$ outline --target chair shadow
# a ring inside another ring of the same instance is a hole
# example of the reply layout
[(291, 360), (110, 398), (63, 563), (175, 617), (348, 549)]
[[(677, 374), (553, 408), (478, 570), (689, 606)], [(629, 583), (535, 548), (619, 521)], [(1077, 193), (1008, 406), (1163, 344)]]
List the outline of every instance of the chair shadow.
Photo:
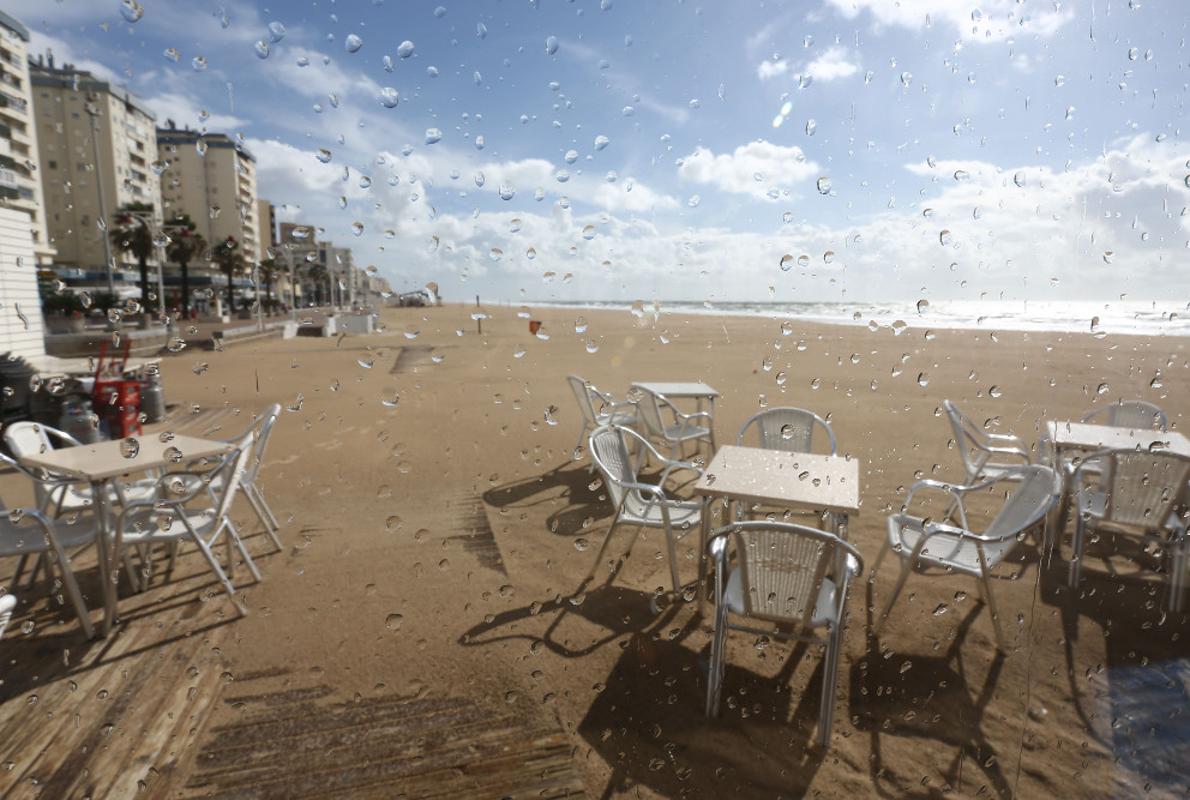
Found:
[(1000, 798), (1013, 797), (1013, 790), (996, 751), (980, 727), (1005, 663), (1005, 653), (996, 650), (982, 687), (971, 687), (962, 655), (964, 642), (976, 618), (986, 609), (982, 602), (975, 604), (963, 618), (947, 651), (937, 656), (912, 655), (910, 669), (902, 671), (905, 658), (887, 658), (881, 650), (878, 637), (868, 636), (868, 652), (853, 664), (850, 677), (851, 716), (856, 728), (870, 735), (872, 756), (869, 765), (872, 787), (882, 797), (942, 798), (952, 795), (944, 786), (922, 786), (918, 775), (900, 776), (882, 757), (882, 735), (936, 741), (953, 747), (957, 753), (942, 773), (949, 786), (956, 786), (964, 770), (979, 769), (986, 777), (989, 791)]
[(575, 536), (585, 531), (592, 521), (611, 516), (614, 510), (608, 500), (601, 476), (596, 472), (591, 472), (582, 464), (566, 469), (577, 462), (567, 460), (540, 475), (513, 481), (488, 490), (481, 496), (486, 504), (498, 508), (528, 508), (553, 501), (557, 498), (553, 491), (560, 489), (567, 504), (563, 509), (552, 512), (547, 518), (547, 527), (551, 533), (561, 536)]
[(805, 794), (825, 755), (815, 744), (822, 670), (818, 668), (797, 701), (787, 682), (807, 647), (796, 646), (776, 677), (766, 677), (727, 662), (725, 670), (725, 702), (719, 719), (705, 717), (707, 648), (698, 653), (667, 637), (634, 634), (578, 728), (579, 734), (614, 770), (600, 797), (606, 798), (641, 786), (664, 797), (710, 797), (743, 796), (796, 797)]
[[(465, 646), (482, 646), (516, 640), (539, 642), (552, 653), (567, 658), (582, 658), (628, 634), (638, 634), (650, 628), (659, 628), (670, 623), (680, 608), (678, 604), (671, 605), (654, 614), (650, 606), (653, 594), (615, 585), (610, 581), (591, 590), (584, 590), (586, 583), (574, 594), (509, 610), (496, 615), (491, 621), (478, 624), (464, 632), (458, 641)], [(606, 632), (582, 647), (571, 647), (559, 631), (570, 615), (603, 628)], [(546, 619), (553, 615), (544, 633), (517, 633), (520, 623), (533, 618)]]

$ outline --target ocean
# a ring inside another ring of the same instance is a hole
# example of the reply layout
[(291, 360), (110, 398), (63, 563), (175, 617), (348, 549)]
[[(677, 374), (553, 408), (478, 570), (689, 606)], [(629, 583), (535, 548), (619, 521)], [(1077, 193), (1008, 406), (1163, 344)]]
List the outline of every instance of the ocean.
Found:
[(584, 309), (618, 309), (638, 315), (657, 316), (659, 321), (669, 314), (740, 315), (875, 327), (947, 328), (1030, 331), (1081, 332), (1092, 335), (1127, 334), (1173, 336), (1190, 336), (1190, 302), (1183, 299), (1167, 301), (1122, 301), (1112, 302), (1078, 301), (939, 300), (922, 303), (896, 302), (873, 303), (807, 302), (781, 303), (767, 302), (615, 301), (531, 301), (528, 306)]

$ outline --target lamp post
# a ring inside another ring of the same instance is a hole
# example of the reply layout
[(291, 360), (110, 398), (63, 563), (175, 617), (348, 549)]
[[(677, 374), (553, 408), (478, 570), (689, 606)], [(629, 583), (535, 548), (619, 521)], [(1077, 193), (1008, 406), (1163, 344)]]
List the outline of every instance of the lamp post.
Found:
[[(93, 101), (88, 101), (85, 105), (85, 110), (90, 118), (90, 127), (93, 156), (93, 167), (96, 184), (100, 217), (106, 226), (107, 214), (100, 169), (100, 153), (98, 139), (100, 111)], [(115, 290), (113, 268), (113, 258), (110, 241), (105, 227), (102, 231), (101, 237), (104, 247), (106, 272), (109, 293), (114, 301), (115, 295)]]

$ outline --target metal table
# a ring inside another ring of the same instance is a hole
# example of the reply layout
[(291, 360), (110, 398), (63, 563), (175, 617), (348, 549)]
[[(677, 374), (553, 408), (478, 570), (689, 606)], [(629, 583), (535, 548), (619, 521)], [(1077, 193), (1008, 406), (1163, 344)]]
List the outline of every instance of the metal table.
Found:
[(731, 445), (721, 447), (694, 486), (694, 492), (704, 498), (700, 539), (699, 572), (699, 611), (705, 598), (705, 581), (708, 556), (706, 551), (710, 530), (711, 504), (717, 498), (731, 502), (750, 502), (781, 507), (829, 512), (831, 528), (842, 538), (846, 539), (850, 515), (858, 515), (860, 508), (859, 460), (843, 456), (789, 452)]
[(166, 468), (180, 462), (225, 455), (235, 449), (233, 444), (181, 435), (138, 437), (136, 454), (128, 455), (123, 440), (106, 441), (88, 445), (58, 449), (19, 458), (21, 465), (27, 468), (45, 470), (54, 474), (90, 484), (97, 532), (96, 544), (105, 611), (103, 631), (105, 637), (110, 632), (116, 613), (116, 579), (118, 567), (109, 548), (113, 537), (106, 487), (109, 481), (137, 472)]

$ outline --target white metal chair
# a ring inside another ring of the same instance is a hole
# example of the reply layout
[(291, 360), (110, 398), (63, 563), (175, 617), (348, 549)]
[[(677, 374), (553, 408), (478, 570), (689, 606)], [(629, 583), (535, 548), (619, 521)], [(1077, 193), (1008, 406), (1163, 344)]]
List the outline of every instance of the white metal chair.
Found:
[[(726, 638), (729, 630), (826, 644), (818, 739), (823, 748), (830, 744), (839, 653), (842, 646), (845, 604), (850, 581), (863, 573), (863, 559), (854, 547), (834, 534), (807, 526), (767, 521), (736, 522), (716, 531), (707, 544), (715, 564), (715, 627), (712, 641), (706, 707), (707, 716), (718, 716), (726, 656)], [(737, 617), (768, 622), (770, 627), (762, 629), (732, 620)], [(817, 632), (825, 629), (825, 637)]]
[[(1018, 474), (1016, 468), (1023, 464), (1031, 463), (1029, 451), (1024, 441), (1014, 434), (1003, 434), (986, 432), (979, 427), (950, 400), (943, 400), (943, 406), (953, 430), (955, 442), (963, 462), (965, 473), (964, 484), (970, 484), (988, 479)], [(1020, 463), (1004, 462), (991, 460), (1001, 456), (1020, 459)]]
[(837, 453), (837, 444), (835, 436), (828, 422), (812, 411), (791, 407), (779, 407), (764, 410), (750, 417), (741, 428), (737, 438), (737, 445), (745, 446), (750, 431), (755, 431), (757, 446), (764, 449), (806, 453), (813, 452), (814, 432), (820, 429), (827, 438), (829, 453), (833, 455)]
[(0, 636), (1, 638), (11, 620), (16, 604), (16, 596), (10, 593), (0, 596)]
[(600, 391), (593, 385), (576, 375), (571, 374), (566, 379), (574, 395), (583, 418), (583, 424), (574, 449), (580, 448), (589, 432), (603, 425), (635, 426), (638, 422), (635, 402), (629, 400), (617, 401), (608, 393)]
[[(29, 470), (17, 467), (33, 480), (35, 500), (40, 510), (56, 517), (89, 510), (92, 505), (91, 487), (67, 476), (57, 475), (45, 470)], [(45, 453), (63, 447), (81, 446), (80, 442), (68, 433), (49, 426), (31, 422), (16, 422), (4, 429), (4, 438), (9, 450), (17, 459)], [(155, 482), (154, 478), (134, 481), (120, 481), (118, 487), (113, 484), (109, 500), (119, 502), (123, 499), (142, 499), (151, 496)]]
[[(874, 636), (891, 611), (911, 572), (943, 574), (960, 573), (975, 577), (991, 614), (1000, 649), (1007, 649), (989, 580), (990, 572), (1006, 558), (1016, 545), (1018, 536), (1042, 522), (1060, 491), (1060, 480), (1053, 468), (1037, 465), (1015, 467), (971, 485), (955, 485), (933, 480), (919, 480), (909, 489), (903, 512), (889, 516), (887, 524), (887, 538), (873, 569), (874, 576), (887, 553), (892, 549), (901, 559), (901, 571), (897, 582), (874, 626)], [(982, 532), (975, 531), (968, 519), (963, 497), (1003, 482), (1014, 484), (999, 511)], [(958, 525), (946, 524), (906, 513), (916, 494), (923, 489), (934, 489), (949, 493), (953, 508), (957, 509)]]
[[(57, 563), (64, 587), (87, 637), (92, 638), (95, 632), (72, 568), (69, 552), (95, 542), (96, 532), (94, 526), (79, 522), (73, 525), (57, 526), (39, 510), (0, 510), (0, 558), (21, 557), (22, 561), (30, 555), (52, 554), (52, 558), (42, 559), (48, 585), (53, 585), (53, 561)], [(21, 525), (29, 521), (33, 525)]]
[(710, 411), (682, 412), (663, 395), (637, 386), (640, 396), (637, 404), (640, 419), (648, 437), (664, 444), (673, 458), (679, 458), (686, 442), (707, 441), (713, 454), (715, 447), (713, 417)]
[[(637, 432), (626, 427), (605, 425), (596, 429), (590, 436), (589, 445), (594, 463), (602, 475), (611, 501), (615, 507), (615, 516), (607, 534), (609, 540), (616, 527), (621, 524), (664, 530), (674, 593), (682, 591), (678, 573), (676, 541), (689, 532), (700, 530), (702, 501), (670, 498), (663, 487), (672, 472), (685, 470), (701, 476), (701, 470), (692, 464), (664, 458)], [(628, 445), (631, 440), (642, 456), (652, 456), (663, 468), (656, 484), (644, 483), (638, 478), (638, 471), (644, 460), (634, 465)]]
[[(241, 448), (247, 448), (248, 436), (254, 437), (255, 445), (250, 447), (251, 456), (238, 484), (238, 489), (245, 497), (279, 551), (283, 547), (277, 533), (279, 526), (278, 520), (265, 499), (264, 495), (257, 482), (257, 478), (263, 461), (272, 429), (281, 412), (281, 404), (273, 404), (260, 417), (255, 420), (238, 439), (227, 440)], [(211, 490), (219, 493), (224, 473), (220, 473), (211, 483)]]
[[(230, 512), (240, 479), (246, 470), (252, 454), (252, 434), (248, 433), (243, 445), (226, 456), (212, 473), (186, 472), (169, 473), (159, 478), (156, 498), (128, 503), (117, 520), (116, 553), (119, 558), (126, 546), (192, 541), (201, 552), (240, 614), (246, 616), (247, 610), (237, 598), (229, 577), (213, 555), (212, 548), (221, 536), (227, 536), (238, 550), (256, 581), (261, 579), (260, 573), (243, 543), (230, 517)], [(189, 505), (204, 493), (211, 501), (211, 505), (202, 508)], [(218, 475), (220, 492), (211, 491), (209, 485)], [(134, 587), (139, 589), (139, 582), (135, 575), (129, 575)], [(229, 570), (233, 559), (229, 548), (228, 559)]]
[(1081, 578), (1083, 556), (1089, 531), (1137, 537), (1165, 548), (1169, 566), (1169, 607), (1175, 611), (1181, 608), (1187, 555), (1186, 523), (1173, 512), (1179, 502), (1183, 502), (1190, 474), (1190, 458), (1169, 452), (1149, 452), (1129, 449), (1100, 451), (1089, 456), (1075, 471), (1071, 486), (1076, 498), (1076, 524), (1069, 578), (1070, 588), (1076, 588)]
[(1084, 414), (1081, 421), (1087, 423), (1164, 432), (1168, 430), (1168, 420), (1164, 410), (1149, 402), (1138, 400), (1130, 400), (1094, 408)]

